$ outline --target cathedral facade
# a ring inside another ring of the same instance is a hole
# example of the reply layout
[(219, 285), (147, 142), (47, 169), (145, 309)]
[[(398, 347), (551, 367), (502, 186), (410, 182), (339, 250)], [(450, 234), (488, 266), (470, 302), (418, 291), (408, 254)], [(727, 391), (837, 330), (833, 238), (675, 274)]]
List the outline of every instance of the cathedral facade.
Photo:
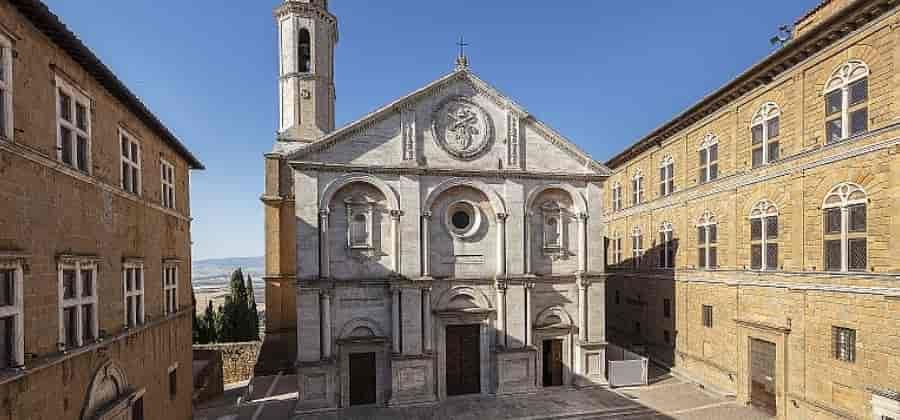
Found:
[(605, 339), (604, 232), (599, 208), (586, 203), (600, 202), (608, 169), (475, 75), (460, 54), (455, 71), (339, 129), (334, 128), (333, 52), (338, 39), (337, 20), (323, 0), (288, 0), (277, 9), (281, 58), (279, 137), (266, 161), (267, 322), (268, 337), (296, 350), (291, 360), (299, 381), (299, 411), (362, 405), (399, 405), (434, 401), (461, 394), (500, 394), (536, 390), (543, 386), (605, 384)]

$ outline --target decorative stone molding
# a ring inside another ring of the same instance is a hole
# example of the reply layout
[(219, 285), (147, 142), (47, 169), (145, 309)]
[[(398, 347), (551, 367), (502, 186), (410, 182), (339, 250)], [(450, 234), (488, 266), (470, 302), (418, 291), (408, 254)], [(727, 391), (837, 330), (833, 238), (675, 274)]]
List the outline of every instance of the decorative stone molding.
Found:
[(470, 99), (460, 96), (450, 96), (439, 103), (435, 108), (432, 114), (432, 133), (434, 141), (446, 152), (457, 159), (466, 160), (472, 160), (484, 154), (492, 145), (494, 141), (494, 123), (489, 114), (480, 106)]

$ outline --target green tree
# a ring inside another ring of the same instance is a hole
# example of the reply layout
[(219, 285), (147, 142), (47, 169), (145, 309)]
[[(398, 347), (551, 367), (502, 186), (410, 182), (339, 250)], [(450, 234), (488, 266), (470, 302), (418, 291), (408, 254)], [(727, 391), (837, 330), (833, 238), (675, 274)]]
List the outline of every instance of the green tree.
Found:
[(252, 329), (249, 331), (249, 335), (254, 342), (259, 339), (259, 314), (255, 300), (255, 295), (253, 287), (253, 281), (250, 275), (248, 273), (247, 280), (247, 289), (249, 298), (250, 320)]
[(192, 305), (192, 343), (199, 343), (200, 331), (200, 326), (199, 321), (197, 316), (196, 299), (195, 293), (192, 286), (191, 291)]
[(252, 327), (251, 311), (248, 292), (242, 270), (239, 268), (232, 273), (230, 284), (230, 293), (226, 296), (225, 303), (222, 307), (220, 313), (218, 337), (220, 342), (232, 342), (253, 341), (258, 338), (258, 327)]
[(213, 306), (213, 302), (210, 300), (202, 316), (198, 320), (198, 344), (206, 344), (213, 343), (218, 341), (217, 327), (218, 323), (218, 316)]

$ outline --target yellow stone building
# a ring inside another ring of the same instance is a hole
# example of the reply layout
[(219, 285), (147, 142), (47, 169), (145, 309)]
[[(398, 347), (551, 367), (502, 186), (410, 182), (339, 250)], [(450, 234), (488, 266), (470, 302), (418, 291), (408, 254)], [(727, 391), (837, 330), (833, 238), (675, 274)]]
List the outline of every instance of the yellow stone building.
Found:
[(204, 168), (200, 162), (40, 0), (0, 0), (0, 285), (0, 419), (191, 419), (192, 373), (191, 330), (190, 171)]
[(855, 419), (900, 419), (900, 218), (900, 19), (896, 0), (827, 0), (797, 21), (790, 41), (757, 64), (606, 163), (614, 173), (608, 180), (606, 201), (608, 282), (607, 303), (610, 342), (625, 341), (644, 346), (655, 361), (672, 366), (674, 372), (790, 419), (848, 418)]

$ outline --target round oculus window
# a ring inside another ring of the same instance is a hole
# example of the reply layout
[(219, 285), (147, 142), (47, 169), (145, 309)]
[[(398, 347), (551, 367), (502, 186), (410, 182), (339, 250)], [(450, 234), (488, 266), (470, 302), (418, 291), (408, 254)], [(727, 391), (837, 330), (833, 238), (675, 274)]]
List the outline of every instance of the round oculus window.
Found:
[(462, 238), (470, 237), (478, 231), (481, 221), (481, 213), (475, 204), (467, 201), (458, 201), (448, 206), (445, 215), (445, 225), (452, 235)]
[(459, 210), (452, 214), (451, 221), (454, 227), (459, 230), (464, 230), (470, 226), (471, 220), (469, 213)]

